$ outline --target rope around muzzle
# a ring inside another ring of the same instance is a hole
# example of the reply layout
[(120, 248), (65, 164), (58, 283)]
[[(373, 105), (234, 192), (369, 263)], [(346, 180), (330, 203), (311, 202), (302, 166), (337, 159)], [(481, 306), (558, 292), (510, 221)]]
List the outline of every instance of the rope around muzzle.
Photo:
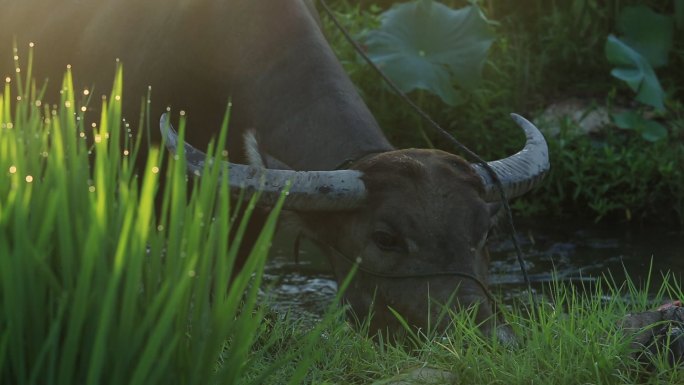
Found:
[(358, 257), (354, 259), (346, 255), (332, 246), (324, 245), (324, 246), (338, 256), (352, 265), (356, 265), (358, 270), (366, 274), (376, 277), (387, 279), (409, 279), (435, 277), (448, 276), (453, 276), (470, 279), (476, 283), (482, 290), (485, 295), (492, 305), (494, 314), (498, 313), (499, 308), (497, 301), (485, 283), (476, 276), (472, 274), (460, 271), (440, 271), (413, 273), (390, 273), (374, 270), (362, 265), (362, 258)]

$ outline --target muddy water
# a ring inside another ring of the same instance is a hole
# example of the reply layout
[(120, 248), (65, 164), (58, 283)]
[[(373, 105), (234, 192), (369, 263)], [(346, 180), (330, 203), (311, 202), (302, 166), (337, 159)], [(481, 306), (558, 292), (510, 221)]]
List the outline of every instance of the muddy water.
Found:
[[(538, 220), (517, 223), (518, 239), (525, 255), (527, 270), (533, 285), (533, 290), (538, 293), (555, 278), (561, 281), (589, 285), (598, 277), (610, 273), (618, 284), (625, 280), (626, 274), (639, 285), (644, 285), (651, 268), (651, 291), (655, 290), (662, 280), (662, 273), (670, 271), (680, 283), (684, 272), (684, 234), (664, 228), (632, 228), (584, 223), (560, 222)], [(334, 299), (337, 286), (326, 259), (314, 245), (305, 241), (301, 243), (299, 263), (293, 259), (293, 234), (284, 232), (279, 234), (274, 244), (271, 258), (266, 268), (266, 281), (270, 286), (269, 292), (275, 307), (309, 319), (316, 319)], [(493, 290), (506, 302), (510, 302), (524, 294), (526, 289), (510, 236), (504, 233), (491, 235), (489, 244), (491, 257), (490, 281)]]

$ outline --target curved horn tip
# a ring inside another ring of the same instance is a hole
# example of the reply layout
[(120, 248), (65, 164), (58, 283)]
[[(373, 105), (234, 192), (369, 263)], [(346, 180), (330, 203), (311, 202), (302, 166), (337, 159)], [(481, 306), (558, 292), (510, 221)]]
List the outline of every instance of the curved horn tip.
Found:
[(532, 138), (536, 137), (536, 138), (546, 142), (544, 137), (540, 130), (531, 122), (523, 116), (516, 113), (510, 113), (510, 117), (524, 130), (527, 137)]
[(160, 120), (160, 130), (162, 137), (166, 144), (167, 148), (174, 153), (177, 145), (176, 138), (178, 135), (176, 132), (169, 119), (169, 114), (170, 113), (166, 112), (161, 115)]
[(160, 128), (162, 131), (162, 132), (167, 128), (171, 126), (170, 123), (168, 115), (169, 115), (168, 112), (166, 112), (161, 115), (159, 123), (160, 123)]
[[(511, 113), (511, 117), (519, 127), (523, 129), (526, 137), (525, 147), (517, 153), (506, 158), (487, 163), (500, 181), (509, 199), (523, 194), (535, 186), (549, 169), (548, 147), (545, 138), (536, 126), (519, 114)], [(482, 165), (476, 165), (477, 170), (484, 182), (486, 191), (485, 198), (488, 201), (495, 201), (500, 199), (498, 192), (488, 171)]]

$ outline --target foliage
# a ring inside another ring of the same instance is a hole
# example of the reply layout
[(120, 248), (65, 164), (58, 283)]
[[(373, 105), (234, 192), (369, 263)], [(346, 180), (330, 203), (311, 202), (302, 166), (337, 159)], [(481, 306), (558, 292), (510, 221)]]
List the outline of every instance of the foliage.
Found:
[(618, 67), (612, 70), (611, 74), (615, 77), (626, 82), (633, 91), (637, 93), (636, 100), (654, 107), (659, 110), (664, 110), (664, 92), (652, 67), (648, 60), (642, 55), (631, 47), (612, 35), (607, 38), (606, 47), (606, 55), (609, 61)]
[(561, 122), (560, 133), (549, 142), (551, 162), (555, 167), (542, 187), (532, 193), (528, 201), (516, 203), (516, 207), (530, 214), (548, 213), (549, 207), (555, 207), (553, 215), (580, 215), (593, 213), (597, 221), (604, 218), (620, 221), (641, 220), (655, 217), (668, 222), (675, 222), (684, 216), (684, 171), (680, 166), (684, 161), (684, 147), (680, 144), (684, 133), (684, 124), (675, 130), (677, 141), (661, 141), (645, 146), (641, 138), (621, 132), (608, 132), (602, 136), (589, 137), (579, 132), (573, 123), (566, 119)]
[(494, 36), (478, 7), (474, 5), (455, 10), (433, 0), (416, 0), (395, 6), (379, 15), (381, 27), (367, 33), (365, 40), (368, 57), (392, 79), (404, 93), (419, 89), (427, 90), (437, 95), (447, 104), (453, 106), (459, 104), (462, 98), (454, 87), (454, 83), (463, 89), (470, 90), (476, 87), (481, 76), (481, 70), (488, 50), (494, 40)]
[[(617, 20), (617, 28), (623, 36), (621, 39), (613, 35), (609, 35), (606, 42), (606, 56), (610, 63), (616, 66), (611, 72), (613, 76), (627, 83), (632, 90), (637, 93), (635, 99), (640, 102), (653, 107), (658, 111), (665, 111), (665, 101), (666, 95), (659, 82), (654, 69), (668, 65), (669, 55), (673, 45), (674, 22), (672, 17), (660, 14), (643, 5), (623, 8)], [(617, 127), (628, 129), (634, 129), (641, 134), (644, 139), (653, 142), (667, 138), (668, 130), (656, 121), (644, 118), (642, 114), (631, 112), (613, 116)]]
[(650, 142), (656, 142), (668, 138), (668, 131), (663, 125), (654, 120), (646, 119), (642, 114), (632, 110), (619, 113), (614, 113), (612, 116), (613, 121), (617, 127), (628, 130), (634, 130), (639, 133), (640, 133), (642, 138)]
[[(30, 58), (26, 80), (17, 77), (16, 98), (8, 79), (0, 99), (0, 260), (0, 382), (7, 384), (110, 384), (190, 384), (237, 383), (250, 367), (249, 351), (260, 328), (263, 311), (256, 306), (257, 292), (280, 204), (275, 207), (241, 272), (233, 270), (240, 239), (228, 244), (224, 236), (237, 228), (243, 229), (255, 204), (249, 201), (242, 221), (231, 218), (230, 195), (225, 178), (219, 178), (219, 167), (208, 167), (189, 195), (183, 154), (164, 161), (164, 152), (152, 147), (139, 174), (133, 168), (139, 148), (122, 134), (121, 105), (122, 73), (119, 68), (109, 101), (103, 101), (100, 124), (91, 130), (86, 127), (68, 71), (63, 79), (60, 106), (52, 108), (40, 100), (42, 93), (30, 78)], [(222, 147), (227, 137), (225, 124), (217, 144)], [(160, 191), (160, 174), (166, 169), (166, 186)], [(161, 205), (160, 211), (154, 211), (155, 201)]]
[(616, 26), (624, 42), (645, 57), (651, 65), (655, 68), (666, 66), (669, 60), (668, 57), (672, 48), (673, 44), (674, 23), (672, 17), (655, 12), (645, 5), (638, 5), (623, 8), (618, 16)]
[[(551, 171), (540, 189), (519, 199), (516, 206), (520, 214), (570, 213), (574, 215), (622, 221), (628, 218), (641, 220), (684, 224), (681, 192), (684, 185), (684, 173), (667, 166), (681, 161), (684, 109), (684, 71), (684, 40), (674, 36), (667, 66), (658, 69), (657, 81), (664, 87), (666, 113), (654, 113), (644, 105), (634, 105), (632, 90), (612, 82), (609, 74), (612, 68), (605, 55), (606, 37), (617, 29), (617, 18), (624, 7), (641, 4), (660, 14), (676, 14), (675, 8), (683, 9), (679, 1), (665, 2), (654, 0), (610, 0), (606, 2), (591, 0), (556, 1), (532, 0), (506, 2), (482, 0), (478, 4), (488, 20), (495, 20), (496, 36), (484, 65), (481, 82), (457, 108), (443, 104), (440, 98), (419, 92), (413, 95), (423, 109), (457, 138), (487, 159), (495, 159), (516, 152), (524, 142), (519, 130), (508, 118), (509, 112), (518, 112), (534, 120), (550, 104), (570, 98), (576, 98), (607, 107), (614, 114), (619, 126), (609, 126), (595, 138), (577, 130), (567, 130), (563, 138), (546, 135), (551, 149)], [(356, 59), (356, 55), (332, 24), (323, 18), (326, 33), (335, 51), (393, 144), (398, 147), (415, 147), (425, 142), (421, 134), (423, 129), (435, 147), (453, 150), (425, 127), (418, 117), (382, 84), (380, 79)], [(339, 0), (334, 7), (345, 24), (360, 41), (378, 24), (382, 8), (371, 6), (365, 8)], [(604, 146), (624, 153), (619, 164), (613, 165), (603, 159)], [(455, 8), (467, 5), (467, 1), (445, 0), (445, 4)], [(621, 183), (619, 179), (629, 179), (629, 184)], [(589, 158), (598, 161), (592, 167)], [(625, 107), (630, 113), (620, 115)], [(646, 161), (641, 153), (649, 155)]]

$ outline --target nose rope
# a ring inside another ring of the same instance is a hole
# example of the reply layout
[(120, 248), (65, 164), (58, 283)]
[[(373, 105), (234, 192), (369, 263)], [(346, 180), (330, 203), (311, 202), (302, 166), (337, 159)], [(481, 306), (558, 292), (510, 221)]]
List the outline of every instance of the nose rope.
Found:
[(441, 271), (412, 273), (386, 273), (371, 269), (361, 264), (361, 258), (353, 259), (331, 246), (326, 245), (326, 247), (333, 251), (337, 255), (351, 264), (357, 264), (358, 269), (364, 273), (381, 278), (392, 279), (421, 278), (447, 276), (455, 276), (469, 279), (478, 284), (494, 308), (494, 313), (498, 313), (498, 307), (497, 302), (493, 295), (485, 283), (476, 276), (472, 274), (460, 271)]

